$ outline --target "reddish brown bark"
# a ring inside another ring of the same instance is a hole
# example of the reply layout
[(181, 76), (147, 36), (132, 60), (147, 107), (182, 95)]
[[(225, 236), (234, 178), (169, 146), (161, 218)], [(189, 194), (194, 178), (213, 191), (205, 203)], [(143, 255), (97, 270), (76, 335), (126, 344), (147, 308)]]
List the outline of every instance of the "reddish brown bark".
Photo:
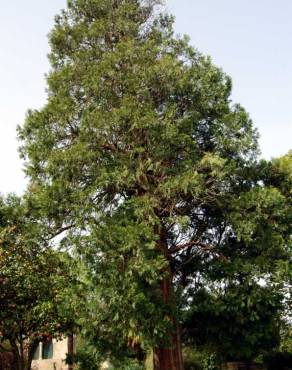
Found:
[[(154, 349), (153, 354), (153, 360), (154, 370), (183, 370), (184, 368), (183, 362), (181, 342), (180, 329), (178, 324), (174, 318), (170, 318), (173, 322), (173, 330), (169, 334), (169, 345), (162, 345)], [(165, 278), (162, 285), (162, 293), (166, 303), (168, 302), (171, 289), (171, 282), (169, 278)]]
[(159, 347), (154, 350), (153, 360), (154, 366), (154, 370), (183, 370), (184, 368), (182, 357), (181, 346), (180, 341), (176, 335), (172, 335), (172, 347), (168, 348), (164, 347)]
[[(164, 344), (155, 348), (153, 352), (153, 364), (154, 370), (184, 370), (181, 342), (180, 330), (179, 325), (173, 316), (169, 318), (173, 323), (173, 327), (169, 335), (168, 345)], [(169, 263), (169, 267), (163, 272), (168, 274), (163, 278), (161, 285), (161, 292), (163, 300), (165, 304), (169, 304), (171, 299), (173, 277)], [(164, 254), (166, 258), (170, 262), (171, 257), (169, 254), (166, 239), (162, 234), (158, 244), (159, 248)]]

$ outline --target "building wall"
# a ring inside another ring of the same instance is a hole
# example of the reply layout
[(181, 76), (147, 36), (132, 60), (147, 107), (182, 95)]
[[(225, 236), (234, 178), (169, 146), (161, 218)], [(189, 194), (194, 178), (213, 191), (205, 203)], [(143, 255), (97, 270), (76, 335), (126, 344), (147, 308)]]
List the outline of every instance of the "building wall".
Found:
[[(52, 359), (41, 359), (42, 349), (40, 346), (39, 355), (39, 360), (33, 360), (32, 365), (32, 370), (68, 370), (68, 365), (65, 364), (66, 355), (68, 351), (68, 342), (67, 337), (66, 339), (59, 341), (53, 340), (53, 355)], [(42, 344), (39, 345), (42, 346)]]

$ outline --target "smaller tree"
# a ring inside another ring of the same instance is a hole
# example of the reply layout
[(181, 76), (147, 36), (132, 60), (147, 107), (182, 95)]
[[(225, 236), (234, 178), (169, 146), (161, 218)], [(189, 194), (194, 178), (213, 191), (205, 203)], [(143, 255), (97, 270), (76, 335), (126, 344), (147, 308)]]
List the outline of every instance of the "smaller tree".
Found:
[(0, 198), (0, 349), (4, 342), (9, 343), (15, 358), (16, 370), (30, 370), (34, 352), (39, 342), (60, 337), (72, 328), (74, 313), (69, 311), (67, 302), (68, 292), (73, 283), (73, 277), (68, 266), (69, 262), (68, 256), (47, 247), (47, 243), (41, 239), (41, 225), (32, 219), (24, 201), (14, 196), (10, 196), (5, 200)]

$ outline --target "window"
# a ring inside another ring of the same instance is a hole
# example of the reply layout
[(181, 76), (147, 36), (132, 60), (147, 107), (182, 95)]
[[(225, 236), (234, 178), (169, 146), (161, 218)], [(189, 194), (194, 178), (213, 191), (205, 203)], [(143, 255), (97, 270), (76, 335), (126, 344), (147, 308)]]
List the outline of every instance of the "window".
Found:
[(53, 343), (51, 339), (49, 342), (43, 343), (42, 348), (42, 359), (49, 359), (53, 358)]

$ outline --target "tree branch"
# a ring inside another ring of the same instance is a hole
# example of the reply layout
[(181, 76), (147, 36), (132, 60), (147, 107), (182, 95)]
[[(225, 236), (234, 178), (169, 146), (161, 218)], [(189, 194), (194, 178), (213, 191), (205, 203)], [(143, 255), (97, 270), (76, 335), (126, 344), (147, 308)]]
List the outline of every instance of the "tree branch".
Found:
[(187, 249), (194, 246), (198, 246), (203, 250), (212, 251), (216, 248), (214, 246), (208, 245), (196, 240), (186, 243), (177, 245), (170, 249), (170, 254), (175, 253), (185, 249)]
[(48, 238), (43, 239), (46, 241), (50, 241), (51, 240), (57, 236), (68, 230), (69, 230), (75, 226), (75, 224), (71, 224), (73, 225), (70, 225), (63, 227), (56, 232), (51, 236)]

